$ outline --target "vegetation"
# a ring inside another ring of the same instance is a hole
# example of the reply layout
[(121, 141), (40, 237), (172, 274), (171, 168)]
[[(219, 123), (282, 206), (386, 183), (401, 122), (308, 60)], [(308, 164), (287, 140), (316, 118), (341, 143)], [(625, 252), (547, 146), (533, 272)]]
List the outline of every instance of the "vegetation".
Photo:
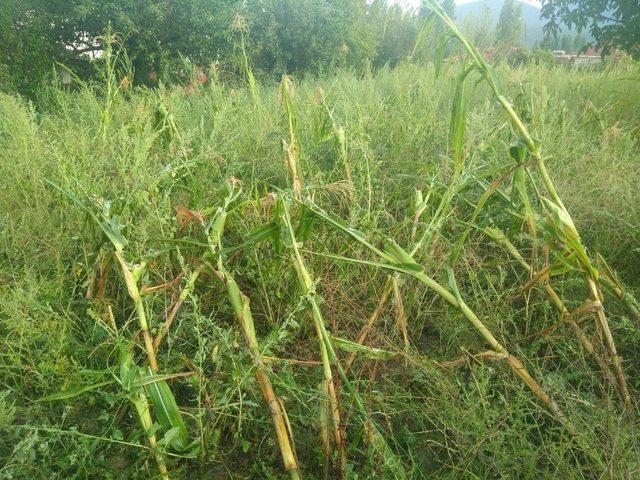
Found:
[[(128, 55), (134, 83), (152, 87), (186, 80), (192, 70), (184, 64), (199, 66), (200, 76), (215, 75), (229, 82), (244, 71), (244, 56), (241, 44), (251, 51), (253, 73), (256, 77), (277, 81), (282, 75), (319, 76), (345, 67), (360, 73), (387, 65), (393, 66), (408, 57), (422, 61), (432, 61), (439, 55), (435, 36), (424, 37), (432, 10), (428, 1), (416, 2), (413, 10), (404, 9), (396, 2), (381, 0), (186, 0), (179, 2), (148, 0), (69, 0), (65, 1), (35, 0), (4, 0), (0, 14), (0, 90), (18, 92), (33, 99), (42, 83), (50, 82), (52, 76), (68, 70), (85, 80), (95, 73), (95, 60), (102, 55), (105, 31), (117, 32)], [(516, 1), (499, 2), (491, 8), (484, 0), (458, 7), (462, 29), (481, 50), (496, 46), (538, 45), (544, 49), (581, 49), (593, 38), (610, 49), (620, 47), (635, 55), (639, 45), (637, 9), (635, 2), (592, 0), (579, 3), (579, 8), (564, 0), (545, 2), (544, 13), (549, 19), (547, 40), (541, 43), (542, 27), (539, 9)], [(444, 0), (440, 3), (450, 16), (454, 16), (454, 0)], [(565, 24), (579, 32), (563, 30)], [(593, 37), (588, 39), (585, 34), (587, 28)], [(523, 6), (527, 24), (523, 27)]]
[[(403, 57), (394, 68), (336, 69), (331, 77), (257, 81), (253, 71), (254, 53), (241, 17), (234, 22), (242, 81), (199, 77), (195, 67), (182, 85), (152, 89), (132, 84), (132, 62), (108, 30), (98, 74), (67, 89), (54, 84), (38, 89), (31, 100), (0, 93), (0, 373), (0, 478), (396, 478), (633, 478), (638, 472), (637, 408), (639, 343), (640, 215), (638, 145), (640, 115), (634, 104), (640, 95), (638, 65), (624, 59), (595, 72), (532, 63), (490, 66), (437, 3), (428, 3), (432, 11), (417, 34), (438, 44), (435, 63)], [(461, 55), (442, 61), (448, 47)]]
[(496, 28), (496, 39), (499, 44), (504, 45), (516, 45), (519, 43), (523, 28), (522, 11), (521, 5), (513, 0), (506, 0), (501, 10)]
[(138, 84), (157, 86), (159, 82), (170, 83), (179, 77), (185, 59), (206, 71), (210, 68), (236, 74), (243, 69), (242, 51), (239, 47), (240, 30), (244, 30), (256, 74), (278, 78), (283, 74), (321, 74), (336, 68), (346, 67), (361, 71), (371, 64), (380, 65), (396, 62), (409, 54), (427, 13), (424, 9), (415, 14), (403, 11), (399, 6), (391, 6), (384, 0), (369, 2), (362, 0), (259, 0), (248, 2), (237, 0), (189, 0), (174, 2), (112, 0), (96, 2), (91, 0), (53, 1), (31, 0), (7, 0), (0, 12), (0, 75), (0, 85), (31, 95), (51, 72), (56, 61), (85, 79), (92, 73), (92, 61), (103, 49), (102, 35), (108, 27), (119, 34), (127, 53)]
[(550, 21), (546, 28), (550, 33), (557, 33), (562, 25), (576, 28), (580, 31), (587, 30), (599, 44), (608, 50), (618, 48), (622, 48), (634, 54), (638, 54), (640, 45), (640, 9), (637, 2), (624, 0), (542, 0), (542, 15)]

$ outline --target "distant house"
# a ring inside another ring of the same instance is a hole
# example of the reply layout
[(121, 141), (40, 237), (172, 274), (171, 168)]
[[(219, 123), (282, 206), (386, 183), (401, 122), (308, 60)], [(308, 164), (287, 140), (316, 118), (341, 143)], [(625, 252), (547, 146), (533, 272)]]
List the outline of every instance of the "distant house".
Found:
[(596, 65), (602, 62), (602, 50), (591, 47), (588, 47), (585, 51), (572, 54), (567, 53), (563, 50), (557, 50), (552, 52), (558, 62), (574, 67), (587, 67)]

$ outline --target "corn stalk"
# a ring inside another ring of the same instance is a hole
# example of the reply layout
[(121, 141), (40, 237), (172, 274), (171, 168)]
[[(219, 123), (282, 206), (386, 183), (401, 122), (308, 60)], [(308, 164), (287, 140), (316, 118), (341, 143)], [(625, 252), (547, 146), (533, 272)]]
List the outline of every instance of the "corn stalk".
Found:
[(233, 276), (224, 268), (221, 258), (219, 258), (216, 275), (226, 286), (228, 297), (248, 347), (255, 371), (255, 377), (260, 387), (264, 400), (268, 406), (285, 470), (288, 471), (292, 480), (298, 480), (302, 478), (295, 448), (293, 434), (283, 402), (275, 393), (268, 375), (268, 370), (264, 364), (255, 331), (253, 319), (250, 307), (250, 300), (239, 288)]
[[(224, 266), (221, 253), (222, 249), (222, 238), (229, 209), (241, 192), (233, 183), (226, 183), (227, 193), (222, 206), (218, 208), (213, 218), (205, 228), (205, 232), (207, 237), (208, 251), (205, 257), (205, 265), (211, 266), (209, 261), (217, 257), (217, 268), (213, 270), (215, 275), (226, 287), (228, 297), (248, 348), (255, 371), (255, 376), (269, 410), (281, 455), (285, 469), (293, 480), (298, 480), (302, 478), (294, 443), (293, 434), (284, 405), (283, 401), (276, 395), (268, 375), (268, 370), (264, 364), (255, 331), (249, 298), (241, 291), (232, 275)], [(193, 288), (193, 283), (203, 269), (199, 268), (192, 273), (183, 293), (185, 297), (189, 294), (184, 292), (188, 289)]]
[[(481, 54), (467, 39), (439, 3), (435, 0), (425, 0), (425, 4), (433, 11), (462, 45), (469, 55), (474, 68), (483, 77), (508, 117), (513, 127), (531, 156), (537, 167), (546, 190), (551, 200), (540, 197), (550, 214), (559, 220), (563, 227), (562, 232), (565, 240), (571, 240), (571, 245), (576, 256), (578, 269), (582, 270), (588, 296), (593, 301), (600, 301), (601, 293), (597, 285), (598, 273), (592, 265), (581, 242), (577, 231), (569, 213), (562, 201), (548, 172), (542, 156), (540, 143), (535, 140), (507, 98), (501, 91), (488, 65)], [(632, 412), (632, 404), (621, 362), (604, 310), (596, 311), (596, 324), (598, 328), (604, 335), (604, 341), (610, 355), (617, 381), (627, 412)]]
[(423, 268), (415, 262), (412, 256), (389, 238), (386, 237), (384, 250), (379, 249), (368, 242), (362, 233), (346, 226), (341, 221), (325, 212), (316, 205), (309, 201), (303, 203), (307, 208), (326, 222), (349, 236), (360, 243), (380, 258), (381, 262), (374, 262), (359, 260), (327, 254), (326, 256), (337, 259), (376, 266), (395, 272), (404, 273), (412, 276), (431, 289), (452, 306), (456, 307), (478, 332), (491, 349), (499, 354), (503, 354), (515, 373), (529, 388), (538, 398), (560, 421), (564, 421), (565, 417), (557, 404), (532, 377), (519, 359), (511, 355), (463, 300), (457, 287), (452, 271), (449, 268), (449, 275), (450, 291), (425, 273)]
[[(380, 430), (369, 416), (362, 400), (346, 374), (336, 354), (332, 339), (327, 330), (319, 305), (319, 298), (315, 289), (315, 284), (303, 260), (295, 234), (295, 230), (292, 223), (286, 198), (280, 200), (281, 214), (281, 220), (285, 230), (285, 241), (291, 252), (299, 283), (306, 296), (312, 311), (312, 317), (320, 345), (320, 350), (326, 386), (334, 385), (332, 370), (333, 365), (351, 397), (358, 411), (364, 418), (364, 426), (368, 443), (372, 448), (386, 463), (393, 473), (393, 479), (406, 479), (407, 475), (402, 464), (389, 446)], [(345, 440), (340, 430), (339, 417), (334, 416), (340, 412), (336, 408), (335, 412), (330, 412), (334, 423), (335, 439)], [(337, 400), (334, 390), (327, 390), (330, 401), (335, 398), (335, 404), (337, 408)]]
[(282, 216), (281, 220), (286, 229), (287, 241), (291, 246), (291, 257), (297, 274), (298, 282), (310, 305), (313, 322), (318, 340), (320, 355), (322, 363), (324, 379), (322, 385), (322, 390), (327, 402), (326, 418), (328, 424), (331, 428), (334, 442), (330, 441), (328, 430), (323, 433), (323, 441), (326, 459), (331, 452), (331, 442), (337, 447), (340, 472), (344, 472), (345, 456), (345, 439), (342, 425), (338, 398), (332, 370), (332, 359), (329, 355), (328, 349), (331, 342), (328, 338), (324, 321), (320, 308), (314, 282), (305, 265), (297, 247), (294, 232), (288, 210), (283, 202)]
[(286, 113), (289, 136), (289, 140), (283, 140), (283, 148), (285, 152), (285, 162), (288, 171), (291, 176), (294, 194), (299, 197), (302, 189), (302, 181), (299, 172), (300, 147), (298, 142), (296, 130), (296, 118), (293, 101), (294, 86), (291, 77), (284, 75), (280, 85), (280, 95)]
[(138, 285), (140, 279), (146, 265), (143, 263), (131, 267), (125, 260), (121, 252), (116, 250), (115, 255), (121, 267), (128, 293), (135, 306), (137, 316), (140, 329), (142, 333), (146, 351), (150, 366), (155, 373), (159, 370), (152, 338), (149, 330), (149, 326), (143, 300)]

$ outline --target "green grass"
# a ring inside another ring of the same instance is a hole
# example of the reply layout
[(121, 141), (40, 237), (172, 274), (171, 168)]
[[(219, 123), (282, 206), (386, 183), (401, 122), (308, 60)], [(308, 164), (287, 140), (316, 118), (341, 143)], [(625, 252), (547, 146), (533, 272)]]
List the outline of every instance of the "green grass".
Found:
[[(178, 86), (154, 91), (80, 84), (71, 92), (46, 88), (33, 104), (5, 94), (0, 101), (0, 478), (155, 478), (166, 466), (168, 478), (286, 478), (283, 460), (292, 445), (301, 478), (373, 478), (632, 478), (638, 474), (636, 396), (639, 389), (640, 323), (603, 282), (604, 307), (632, 397), (632, 413), (626, 413), (613, 370), (608, 381), (597, 359), (607, 357), (606, 343), (598, 339), (594, 312), (575, 320), (595, 349), (593, 356), (566, 324), (545, 335), (535, 335), (562, 319), (541, 282), (522, 292), (531, 276), (512, 251), (514, 247), (536, 272), (542, 268), (545, 239), (556, 249), (559, 224), (546, 214), (544, 180), (531, 164), (514, 189), (509, 148), (517, 138), (507, 116), (475, 73), (466, 84), (466, 108), (451, 114), (460, 64), (436, 78), (432, 67), (406, 64), (358, 77), (348, 72), (289, 85), (259, 84), (249, 89), (210, 82), (194, 93)], [(602, 71), (499, 66), (493, 74), (533, 137), (540, 141), (543, 159), (592, 261), (601, 253), (629, 295), (640, 295), (640, 166), (638, 149), (639, 115), (627, 102), (640, 94), (633, 67), (622, 65)], [(565, 415), (558, 419), (502, 359), (472, 356), (488, 349), (462, 303), (525, 368)], [(581, 267), (552, 277), (552, 287), (571, 312), (587, 299)], [(353, 362), (347, 343), (356, 339), (392, 281), (396, 283), (363, 341)], [(153, 341), (178, 299), (180, 303), (165, 338), (154, 346), (144, 345), (141, 311)], [(295, 193), (282, 142), (294, 156), (302, 189)], [(489, 226), (510, 238), (511, 249), (482, 232)], [(496, 193), (483, 197), (491, 182), (508, 172)], [(178, 205), (192, 210), (181, 227), (175, 217)], [(125, 270), (131, 273), (141, 299), (127, 289)], [(145, 370), (151, 348), (160, 373)], [(113, 253), (124, 236), (121, 264)], [(456, 136), (454, 127), (464, 120), (464, 137)], [(438, 293), (424, 275), (447, 291)], [(282, 401), (270, 410), (274, 395)], [(446, 366), (463, 356), (459, 366)]]

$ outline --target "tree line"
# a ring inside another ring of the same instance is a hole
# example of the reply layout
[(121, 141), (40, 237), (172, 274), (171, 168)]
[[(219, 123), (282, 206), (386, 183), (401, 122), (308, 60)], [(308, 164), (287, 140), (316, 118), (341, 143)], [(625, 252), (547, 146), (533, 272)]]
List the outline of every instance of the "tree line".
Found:
[[(0, 88), (29, 93), (51, 74), (56, 63), (63, 65), (85, 79), (94, 71), (93, 61), (100, 56), (103, 35), (107, 27), (118, 33), (119, 41), (128, 55), (137, 83), (153, 85), (170, 79), (186, 61), (193, 65), (219, 65), (227, 71), (237, 71), (242, 64), (244, 52), (248, 52), (252, 67), (258, 74), (278, 77), (283, 74), (318, 75), (336, 68), (363, 69), (395, 64), (408, 56), (426, 59), (433, 56), (438, 28), (432, 25), (427, 33), (429, 9), (425, 6), (409, 11), (385, 0), (116, 0), (3, 0), (0, 10)], [(517, 37), (521, 23), (518, 2), (507, 0), (503, 7), (492, 43), (511, 44)], [(454, 0), (442, 0), (447, 11), (453, 16)], [(554, 14), (552, 27), (561, 16), (546, 3), (547, 12)]]

